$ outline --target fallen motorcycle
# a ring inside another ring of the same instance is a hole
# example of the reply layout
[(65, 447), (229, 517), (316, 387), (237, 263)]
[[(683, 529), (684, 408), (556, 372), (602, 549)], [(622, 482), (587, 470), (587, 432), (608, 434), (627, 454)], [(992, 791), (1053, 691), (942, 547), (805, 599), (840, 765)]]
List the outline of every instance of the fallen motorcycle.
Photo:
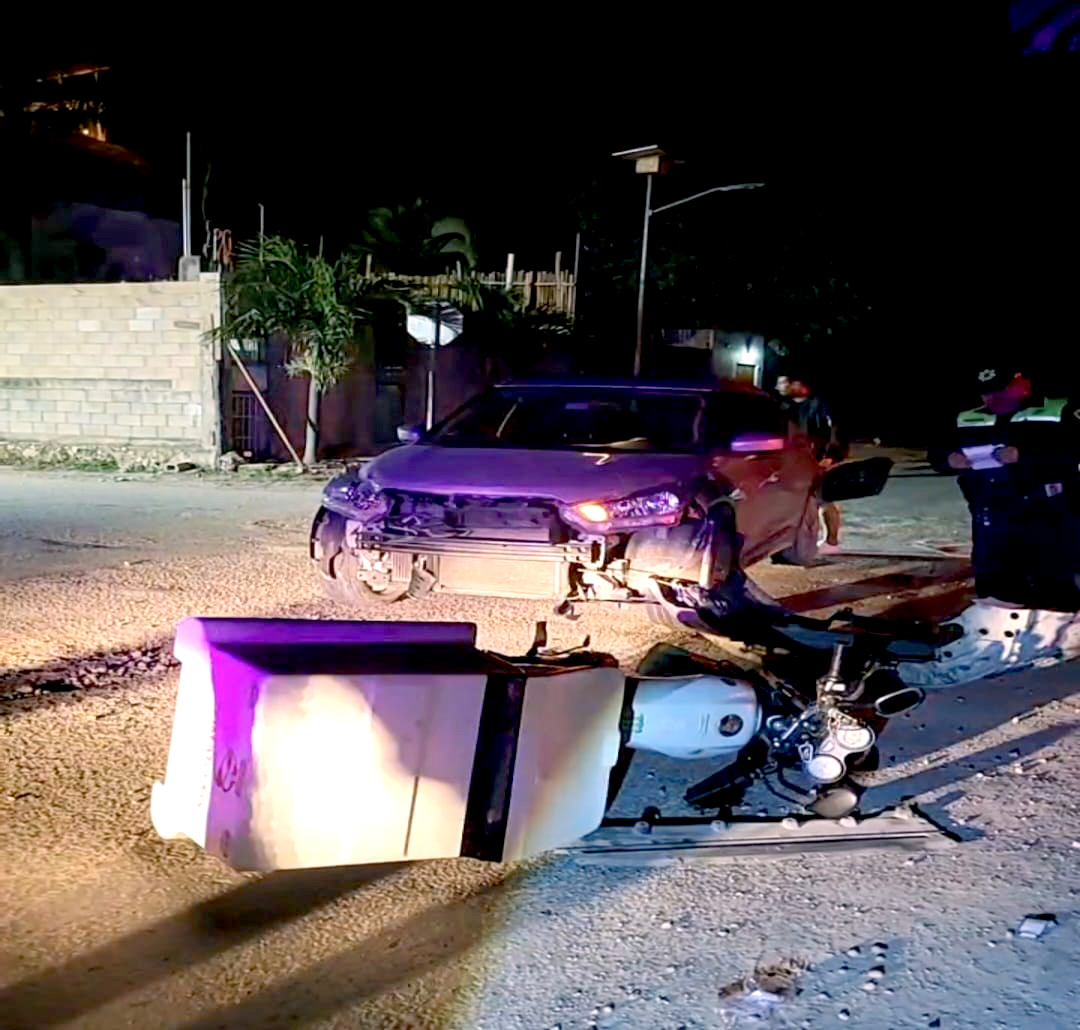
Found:
[[(741, 579), (701, 600), (700, 619), (713, 633), (736, 639), (759, 652), (760, 665), (749, 669), (660, 644), (633, 674), (626, 675), (611, 656), (583, 648), (558, 654), (548, 651), (542, 624), (529, 654), (508, 657), (478, 650), (473, 625), (190, 618), (179, 626), (175, 651), (183, 666), (166, 778), (152, 789), (152, 824), (163, 838), (187, 838), (241, 870), (265, 870), (455, 857), (507, 862), (562, 848), (587, 859), (731, 852), (770, 853), (842, 846), (930, 846), (942, 833), (910, 816), (852, 820), (862, 794), (855, 775), (874, 764), (876, 741), (889, 719), (915, 708), (925, 695), (898, 678), (896, 663), (931, 660), (941, 642), (934, 630), (841, 613), (825, 620), (800, 618), (754, 594)], [(604, 818), (638, 752), (716, 763), (717, 769), (685, 793), (701, 818), (666, 820), (654, 804), (630, 821)], [(737, 820), (734, 813), (750, 785), (760, 781), (809, 819)]]

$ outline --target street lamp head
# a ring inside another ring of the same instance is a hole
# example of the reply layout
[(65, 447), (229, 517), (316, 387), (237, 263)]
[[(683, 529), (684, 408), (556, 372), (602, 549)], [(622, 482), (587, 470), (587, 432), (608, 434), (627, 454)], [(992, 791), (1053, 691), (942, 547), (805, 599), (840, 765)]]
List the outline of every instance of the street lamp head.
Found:
[(614, 153), (613, 157), (634, 161), (636, 173), (654, 174), (659, 173), (664, 169), (666, 153), (659, 146), (647, 146)]

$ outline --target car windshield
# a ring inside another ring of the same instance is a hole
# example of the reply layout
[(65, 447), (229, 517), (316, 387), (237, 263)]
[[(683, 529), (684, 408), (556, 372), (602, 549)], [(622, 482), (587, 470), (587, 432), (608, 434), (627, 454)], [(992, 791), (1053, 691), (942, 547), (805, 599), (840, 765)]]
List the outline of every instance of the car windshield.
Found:
[(481, 395), (427, 436), (423, 442), (447, 446), (487, 448), (500, 447), (554, 450), (638, 451), (666, 453), (695, 452), (699, 447), (704, 402), (701, 394), (691, 392), (645, 391), (604, 388), (600, 389), (533, 387), (529, 388), (498, 388)]

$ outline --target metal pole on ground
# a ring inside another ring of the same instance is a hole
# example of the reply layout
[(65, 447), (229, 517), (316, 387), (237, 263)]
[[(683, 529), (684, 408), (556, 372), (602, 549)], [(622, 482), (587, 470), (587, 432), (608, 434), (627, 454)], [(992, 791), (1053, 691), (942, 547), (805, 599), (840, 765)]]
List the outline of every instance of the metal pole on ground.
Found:
[(300, 456), (291, 443), (283, 429), (273, 413), (268, 403), (244, 364), (240, 357), (234, 341), (230, 340), (228, 344), (228, 349), (238, 368), (266, 414), (274, 429), (298, 467), (302, 470), (306, 470), (306, 466)]

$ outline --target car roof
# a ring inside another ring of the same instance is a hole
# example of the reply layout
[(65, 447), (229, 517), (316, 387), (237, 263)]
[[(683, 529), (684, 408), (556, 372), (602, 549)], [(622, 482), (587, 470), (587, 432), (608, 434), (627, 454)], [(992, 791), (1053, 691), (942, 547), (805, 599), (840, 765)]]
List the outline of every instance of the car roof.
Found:
[(516, 379), (497, 384), (495, 389), (536, 388), (580, 389), (586, 390), (613, 389), (640, 391), (718, 393), (739, 393), (760, 394), (764, 392), (746, 383), (725, 379), (691, 380), (657, 380), (625, 378), (571, 378), (546, 377)]

